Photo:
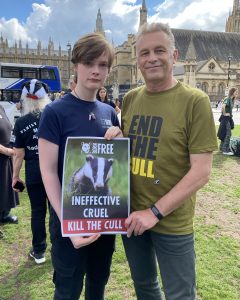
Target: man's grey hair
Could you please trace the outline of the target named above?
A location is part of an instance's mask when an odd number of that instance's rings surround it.
[[[169,26],[168,24],[158,22],[155,23],[144,23],[139,29],[136,36],[136,42],[138,41],[141,36],[147,33],[158,32],[163,32],[168,35],[170,42],[170,46],[172,50],[175,50],[175,39],[170,27]]]

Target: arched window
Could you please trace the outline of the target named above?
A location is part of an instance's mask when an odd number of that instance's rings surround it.
[[[222,83],[220,83],[218,87],[218,94],[224,94],[225,88],[224,84]]]
[[[204,82],[202,85],[202,90],[206,93],[208,93],[208,83]]]

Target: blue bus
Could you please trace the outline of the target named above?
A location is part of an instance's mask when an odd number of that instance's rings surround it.
[[[19,102],[21,95],[21,90],[24,83],[32,79],[37,79],[47,84],[51,93],[60,92],[61,90],[61,83],[60,74],[57,66],[38,65],[0,62],[0,103],[5,109],[12,124],[14,119],[18,117],[19,115],[15,108],[15,103]]]
[[[10,63],[6,63],[0,62],[0,88],[3,93],[4,89],[6,92],[11,91],[20,91],[24,83],[32,79],[37,79],[47,84],[49,88],[51,93],[60,92],[61,90],[61,85],[60,74],[57,66],[38,65],[28,64]]]

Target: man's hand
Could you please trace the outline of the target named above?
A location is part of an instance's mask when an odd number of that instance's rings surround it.
[[[131,213],[129,217],[125,220],[125,225],[127,229],[127,237],[129,237],[134,233],[135,236],[143,234],[143,232],[153,227],[157,224],[159,220],[158,219],[153,213],[150,208],[144,210]]]
[[[101,235],[99,234],[94,234],[96,235],[86,236],[87,237],[79,236],[71,236],[70,239],[75,249],[79,249],[80,248],[88,245],[96,241]]]
[[[114,138],[122,138],[123,136],[121,129],[117,126],[111,126],[106,132],[104,137],[105,139],[110,140]]]

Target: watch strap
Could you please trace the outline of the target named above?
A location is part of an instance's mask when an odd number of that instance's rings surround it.
[[[152,205],[151,210],[153,213],[158,219],[159,220],[163,219],[164,217],[160,212],[156,206],[154,205]]]

